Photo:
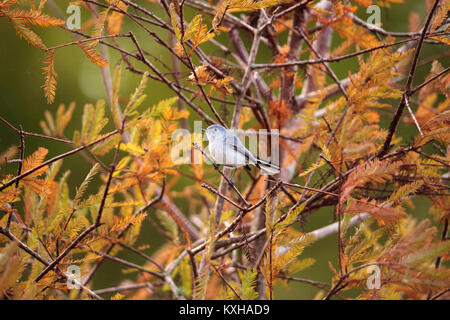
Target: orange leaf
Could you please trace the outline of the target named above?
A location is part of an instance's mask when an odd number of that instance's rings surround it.
[[[48,152],[48,149],[41,147],[39,147],[37,151],[36,151],[31,155],[27,158],[24,161],[22,172],[25,172],[34,168],[40,165],[44,160]],[[28,180],[34,177],[35,177],[39,176],[47,171],[48,167],[49,166],[45,166],[34,172],[23,179],[24,180]]]
[[[44,88],[45,96],[46,97],[49,104],[54,102],[56,86],[57,81],[56,80],[57,74],[54,69],[54,56],[55,50],[50,50],[48,55],[44,62],[45,66],[46,65],[43,69],[45,76],[45,82],[42,88]]]
[[[108,61],[101,55],[96,52],[95,49],[90,46],[85,44],[86,43],[77,43],[77,45],[81,47],[84,52],[89,58],[91,61],[99,66],[104,67],[108,65]]]
[[[379,204],[374,200],[370,201],[367,199],[361,199],[353,202],[346,210],[346,212],[354,214],[358,214],[362,212],[366,212],[367,213],[378,220],[382,224],[393,222],[398,220],[407,216],[405,212],[387,205]]]

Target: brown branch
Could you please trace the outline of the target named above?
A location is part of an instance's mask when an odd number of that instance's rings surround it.
[[[245,210],[246,211],[241,211],[231,223],[221,231],[217,233],[215,237],[215,241],[217,241],[224,236],[229,233],[233,231],[242,219],[247,213],[252,211],[258,207],[270,196],[279,188],[280,184],[275,184],[275,185],[268,193],[254,205]],[[206,241],[203,241],[202,243],[190,251],[194,254],[194,255],[202,251],[206,246]]]
[[[167,30],[173,32],[173,29],[168,25],[161,19],[155,15],[144,8],[130,1],[124,0],[120,0],[128,5],[129,5],[151,17],[154,21],[139,15],[133,14],[129,14],[134,18],[139,20],[156,26]],[[110,8],[110,10],[126,15],[123,10],[116,6],[111,6],[96,1],[90,0],[81,0],[85,2],[93,4],[99,7],[105,8]]]
[[[240,210],[245,210],[245,209],[226,196],[221,194],[216,190],[212,187],[204,183],[201,186],[206,189],[212,192],[225,200]]]
[[[330,285],[326,283],[321,282],[308,279],[300,278],[296,277],[286,276],[279,274],[275,276],[277,277],[275,278],[283,279],[289,281],[299,282],[309,284],[323,290],[324,289],[329,289]],[[246,270],[246,268],[242,266],[235,264],[232,266],[243,270]]]
[[[247,201],[239,191],[235,185],[228,177],[224,171],[220,170],[219,166],[214,160],[210,158],[202,148],[195,143],[193,143],[193,147],[197,150],[199,150],[211,163],[216,171],[217,171],[221,174],[223,178],[233,189],[239,197],[242,200],[246,207],[250,205]],[[226,193],[225,192],[221,192],[220,188],[218,193],[222,195]]]
[[[405,96],[405,103],[407,107],[408,111],[410,114],[419,132],[422,137],[424,136],[423,132],[410,106],[409,99],[409,97],[407,96]]]
[[[360,270],[366,268],[370,266],[375,266],[384,265],[389,266],[394,265],[400,267],[409,269],[410,267],[406,265],[396,263],[386,262],[376,262],[372,263],[369,263],[356,267],[350,271],[340,276],[340,277],[335,285],[334,285],[323,299],[324,300],[328,300],[333,296],[335,295],[347,285],[344,282],[350,275],[351,274]]]
[[[107,288],[103,289],[96,290],[94,291],[95,293],[101,295],[99,294],[113,293],[123,291],[133,290],[138,289],[147,288],[151,289],[152,287],[153,286],[149,283],[136,283],[138,284],[133,284],[120,286]]]
[[[327,70],[329,74],[336,83],[346,100],[348,101],[348,97],[345,89],[333,71],[326,62],[323,62],[323,64]],[[321,55],[308,40],[306,36],[303,31],[300,28],[296,27],[293,30],[298,32],[303,38],[305,42],[310,48],[314,55],[318,57],[318,59],[322,59]]]
[[[182,48],[190,69],[195,78],[195,82],[198,88],[199,88],[204,99],[215,116],[222,126],[226,127],[226,125],[224,121],[217,112],[213,106],[208,96],[204,90],[203,86],[201,85],[196,71],[189,54],[187,51],[183,41],[179,41]],[[181,15],[180,17],[181,21],[180,26],[181,24],[181,39],[183,39],[185,35],[184,21],[183,14],[183,3],[182,3],[179,10]]]
[[[87,39],[74,41],[67,43],[63,44],[48,48],[47,51],[51,51],[52,50],[61,48],[66,47],[72,45],[77,45],[83,43],[89,42],[90,41],[94,41],[112,38],[129,37],[129,34],[119,34],[115,35],[109,35],[101,36],[93,38],[89,38]]]
[[[436,300],[440,297],[449,292],[450,292],[450,288],[449,288],[447,289],[446,289],[442,291],[431,297],[430,298],[429,300]]]
[[[340,56],[315,59],[303,60],[297,60],[281,63],[252,64],[252,69],[267,69],[280,68],[292,66],[301,66],[306,65],[328,63],[339,62],[343,60],[355,57],[363,54],[372,52],[381,49],[389,48],[394,46],[411,42],[420,39],[419,35],[415,37],[395,42],[394,43],[384,44],[370,48],[361,50],[348,54]],[[450,68],[448,68],[429,80],[430,82],[436,78],[449,71]],[[426,37],[448,34],[440,32],[438,33],[428,33]],[[419,89],[415,88],[416,89],[412,90],[413,93]]]
[[[285,72],[282,73],[280,95],[280,99],[284,101],[291,106],[294,101],[295,87],[295,78],[297,71],[297,66],[292,66],[286,67]],[[298,36],[298,34],[292,28],[289,34],[288,43],[289,51],[287,55],[288,61],[299,59],[298,58],[300,51],[303,38]],[[306,16],[305,7],[298,4],[297,3],[298,7],[294,10],[293,20],[292,25],[299,28],[303,28],[306,21]]]
[[[100,205],[95,224],[99,225],[101,224],[101,220],[104,207],[111,183],[113,175],[115,171],[117,165],[119,152],[121,143],[121,139],[117,145],[115,153],[113,162],[110,168],[109,173],[108,179],[106,184],[104,192]],[[121,136],[122,134],[123,136],[126,117],[124,117],[122,121],[122,125],[120,130],[121,132]]]
[[[42,138],[55,141],[62,142],[69,144],[73,144],[73,142],[69,140],[56,137],[49,136],[41,134],[28,132],[22,130],[22,134],[25,136],[30,136]],[[2,117],[0,115],[0,121],[4,122],[7,126],[14,130],[16,133],[20,134],[20,130],[15,127],[10,123]]]
[[[375,25],[370,24],[360,19],[356,16],[354,14],[350,13],[351,14],[348,14],[355,23],[363,27],[372,32],[380,34],[385,36],[398,37],[411,37],[420,36],[420,33],[414,32],[395,32],[387,31]]]
[[[114,256],[112,256],[106,253],[98,251],[92,248],[90,248],[91,251],[96,254],[110,260],[126,266],[131,268],[136,269],[142,272],[150,274],[154,276],[163,280],[164,280],[164,274],[148,269],[138,265],[125,260]]]
[[[106,135],[91,142],[86,145],[81,146],[65,153],[54,157],[33,168],[28,170],[13,178],[1,186],[0,187],[0,191],[5,189],[20,180],[36,171],[54,162],[74,154],[85,149],[101,142],[120,132],[119,130],[114,130]]]
[[[443,70],[426,81],[420,85],[415,88],[410,90],[410,95],[414,94],[415,93],[433,81],[437,79],[449,71],[450,71],[450,67],[447,67],[447,68]]]
[[[129,32],[131,38],[138,50],[140,54],[139,59],[151,69],[161,80],[163,82],[171,89],[188,105],[195,111],[209,124],[214,124],[215,122],[202,110],[198,107],[193,104],[190,100],[186,98],[180,90],[172,83],[150,62],[146,58],[141,47],[132,32]]]
[[[230,289],[239,300],[242,300],[241,296],[240,296],[230,283],[226,280],[218,269],[213,264],[212,266],[216,273],[221,279],[227,287],[231,288]]]
[[[49,271],[54,269],[59,262],[72,251],[72,249],[76,247],[83,239],[93,231],[99,227],[101,225],[93,224],[77,236],[66,248],[55,260],[46,266],[46,267],[33,281],[37,282],[43,278]]]
[[[21,174],[24,161],[25,144],[24,140],[24,136],[21,124],[19,127],[20,147],[19,146],[20,152],[20,161],[18,162],[17,177]],[[9,230],[13,214],[14,214],[14,209],[15,203],[14,201],[11,205],[10,210],[11,210],[8,216],[6,227],[6,230]],[[15,184],[15,188],[17,192],[19,185],[19,180],[17,180]]]
[[[429,27],[431,23],[432,18],[440,0],[435,0],[434,4],[428,15],[427,19],[420,38],[417,43],[415,53],[403,94],[400,102],[394,115],[393,119],[390,124],[387,136],[382,147],[376,155],[380,158],[388,152],[390,148],[392,139],[397,127],[406,104],[406,100],[411,94],[411,86],[413,78],[416,68],[418,60],[423,44],[424,39]]]
[[[117,164],[121,141],[120,140],[117,146],[116,151],[113,162],[111,166],[108,179],[106,184],[104,193],[101,202],[97,215],[95,223],[86,229],[75,239],[72,242],[59,256],[38,275],[34,281],[37,282],[58,264],[63,258],[69,254],[72,249],[88,235],[97,228],[102,225],[101,220],[102,215],[104,207],[109,190],[112,178]],[[123,118],[120,133],[123,134],[125,126],[126,117]]]
[[[164,194],[165,188],[165,180],[163,180],[163,184],[159,195],[153,199],[149,201],[149,203],[144,206],[137,211],[134,215],[138,215],[144,212],[157,203],[162,200]],[[101,258],[94,266],[87,275],[84,281],[84,285],[87,285],[91,280],[95,273],[103,262],[105,258]],[[122,238],[125,234],[127,230],[131,227],[132,223],[128,223],[125,228],[118,233],[117,238],[118,239]],[[109,254],[113,249],[115,247],[116,243],[111,243],[107,248],[105,253]]]
[[[448,240],[447,237],[447,235],[449,227],[449,220],[447,217],[444,221],[444,225],[441,238],[441,241],[445,241]],[[436,259],[435,263],[435,267],[437,270],[440,266],[442,261],[442,256],[440,256]]]
[[[11,240],[17,243],[19,248],[20,248],[34,258],[45,266],[49,266],[49,263],[36,252],[30,248],[8,230],[0,226],[0,234],[4,235]],[[102,298],[88,288],[87,288],[83,285],[77,281],[76,284],[78,285],[84,290],[91,296],[96,299],[100,300],[104,300]],[[71,279],[65,274],[63,274],[63,277],[69,280]]]

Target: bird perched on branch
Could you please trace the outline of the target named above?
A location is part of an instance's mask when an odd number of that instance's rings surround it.
[[[262,170],[262,174],[273,175],[280,172],[280,168],[275,164],[262,160],[255,156],[244,146],[236,135],[222,126],[217,124],[215,124],[208,127],[206,130],[202,129],[205,132],[209,142],[208,148],[211,155],[218,164],[228,167],[237,168],[249,165],[254,165]]]

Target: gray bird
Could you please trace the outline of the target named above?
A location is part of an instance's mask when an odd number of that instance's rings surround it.
[[[244,146],[236,135],[222,126],[217,124],[215,124],[208,127],[206,130],[202,129],[205,132],[209,142],[208,148],[209,152],[216,162],[217,164],[226,166],[227,167],[237,168],[249,165],[249,164],[254,165],[262,170],[262,174],[273,175],[279,173],[281,169],[276,165],[260,159],[255,156]]]

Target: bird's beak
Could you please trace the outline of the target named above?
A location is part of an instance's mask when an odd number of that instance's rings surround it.
[[[204,128],[200,129],[203,131],[201,132],[206,132],[206,129],[202,129]]]

